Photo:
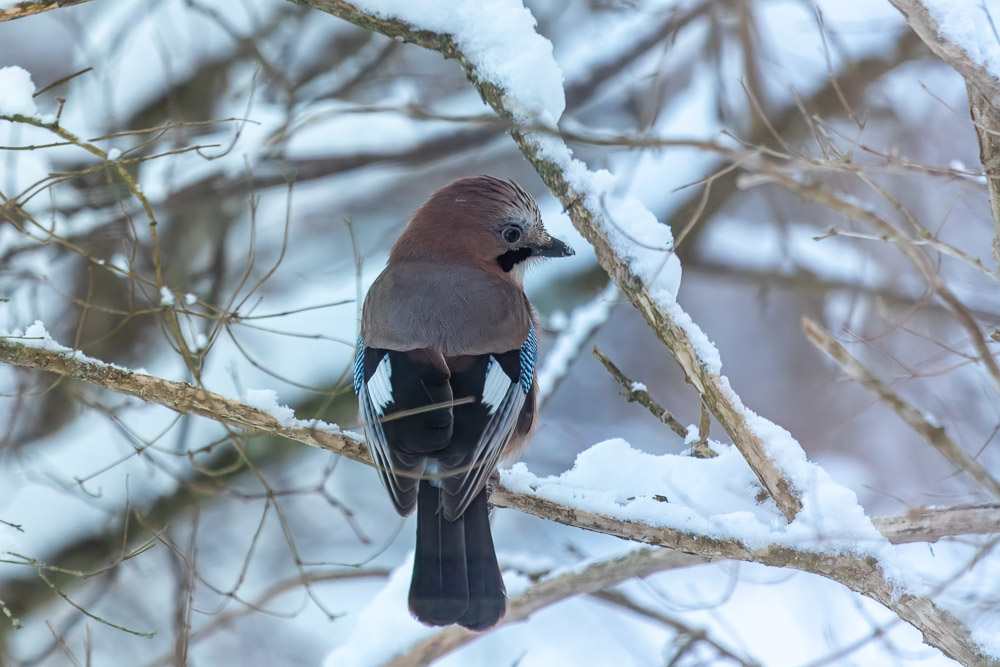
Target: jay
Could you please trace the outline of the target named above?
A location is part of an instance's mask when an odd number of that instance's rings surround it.
[[[530,437],[535,418],[537,394],[534,373],[537,351],[536,316],[522,288],[525,271],[536,258],[573,256],[572,248],[547,234],[534,199],[515,183],[484,176],[459,180],[435,192],[416,212],[390,251],[387,265],[371,287],[364,302],[354,381],[369,451],[395,509],[404,517],[417,507],[417,535],[409,601],[411,614],[428,625],[458,624],[477,631],[496,625],[506,612],[507,600],[489,526],[489,481],[501,458],[514,458]]]

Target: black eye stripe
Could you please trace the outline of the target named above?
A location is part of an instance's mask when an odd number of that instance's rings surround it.
[[[510,250],[497,258],[498,263],[504,272],[509,272],[514,266],[527,259],[533,254],[530,248],[520,248],[516,250]]]

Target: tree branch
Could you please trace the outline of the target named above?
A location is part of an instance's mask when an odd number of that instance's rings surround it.
[[[8,21],[26,17],[58,8],[80,4],[91,1],[89,0],[26,0],[28,1],[19,2],[12,7],[5,9],[0,9],[0,22]]]
[[[933,424],[914,406],[899,395],[866,368],[824,329],[809,318],[803,318],[802,326],[810,342],[837,362],[850,377],[875,394],[915,431],[957,468],[963,470],[1000,501],[1000,483],[976,460],[963,451],[942,426]]]
[[[975,125],[980,147],[981,162],[988,179],[991,211],[994,222],[993,256],[1000,263],[1000,138],[997,134],[1000,130],[1000,79],[986,67],[978,63],[964,47],[948,39],[948,35],[942,31],[939,23],[920,0],[889,0],[901,12],[912,29],[935,54],[961,74],[967,83],[971,115]],[[990,16],[984,16],[982,20],[989,20]],[[986,12],[985,5],[981,7]]]

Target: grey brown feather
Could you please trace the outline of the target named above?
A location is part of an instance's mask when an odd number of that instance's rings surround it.
[[[390,264],[369,289],[362,317],[362,338],[368,346],[397,350],[431,348],[446,356],[481,354],[517,349],[526,339],[531,323],[531,312],[523,292],[509,282],[481,269],[468,266],[409,261]]]

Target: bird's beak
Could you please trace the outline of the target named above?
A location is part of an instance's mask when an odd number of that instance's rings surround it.
[[[533,255],[540,257],[549,257],[554,258],[571,256],[575,255],[575,251],[565,243],[553,237],[548,237],[543,245],[538,245],[533,248]]]

